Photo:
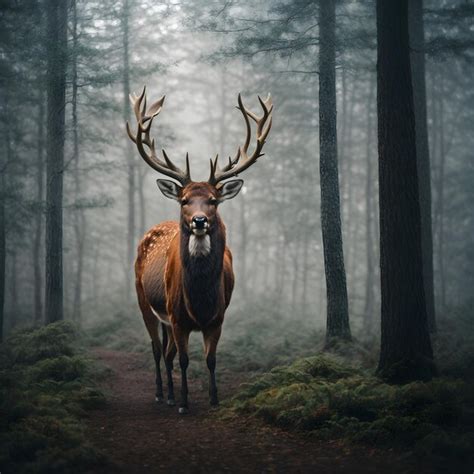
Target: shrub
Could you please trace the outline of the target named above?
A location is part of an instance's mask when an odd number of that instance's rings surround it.
[[[51,473],[84,470],[103,462],[101,455],[87,442],[82,421],[84,410],[103,406],[105,398],[95,385],[92,361],[84,357],[78,344],[78,334],[74,327],[66,322],[59,322],[37,329],[23,330],[12,335],[0,348],[0,409],[3,415],[0,427],[0,471],[5,472]]]

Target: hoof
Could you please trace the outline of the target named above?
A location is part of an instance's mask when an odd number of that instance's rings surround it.
[[[188,414],[189,412],[188,408],[186,407],[179,407],[178,413],[181,414]]]
[[[171,407],[175,406],[176,404],[175,400],[173,399],[168,399],[167,401],[167,405]]]
[[[162,403],[163,401],[163,397],[161,396],[155,396],[155,402],[158,403]]]

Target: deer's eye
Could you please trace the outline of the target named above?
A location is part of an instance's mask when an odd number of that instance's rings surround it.
[[[181,201],[181,206],[184,206],[188,204],[188,200],[183,198]]]
[[[209,204],[212,205],[217,205],[217,199],[215,197],[211,197],[209,200]]]

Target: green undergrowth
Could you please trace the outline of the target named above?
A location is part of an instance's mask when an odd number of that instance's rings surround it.
[[[83,420],[87,410],[102,407],[105,402],[104,396],[97,387],[95,381],[100,373],[94,362],[86,357],[78,343],[78,333],[70,323],[58,322],[41,328],[24,330],[14,333],[0,348],[0,407],[1,412],[0,433],[0,472],[5,473],[49,473],[80,472],[91,468],[103,462],[101,456],[87,440]]]
[[[100,320],[84,330],[84,341],[87,345],[103,347],[112,350],[117,350],[131,352],[141,352],[149,348],[146,343],[149,338],[139,311],[135,308],[131,308],[130,311],[119,312],[113,315],[113,317]]]
[[[315,346],[324,344],[324,332],[315,330],[313,322],[309,320],[283,318],[276,309],[272,310],[270,305],[258,305],[254,302],[241,306],[235,305],[227,312],[217,353],[218,363],[218,371],[224,368],[234,373],[239,373],[244,376],[269,370],[277,364],[283,364],[314,350]],[[130,310],[117,313],[112,317],[101,321],[85,329],[87,345],[104,347],[113,350],[142,353],[145,366],[152,369],[154,365],[149,337],[138,309],[130,307]],[[191,377],[202,377],[207,384],[207,369],[203,352],[202,333],[191,333],[189,348],[190,366],[188,372]]]
[[[470,382],[452,378],[437,378],[430,382],[415,382],[400,386],[386,384],[366,370],[355,367],[336,355],[320,354],[310,357],[299,359],[290,365],[277,367],[242,387],[238,395],[227,403],[223,411],[223,416],[251,415],[282,428],[304,432],[321,439],[339,439],[386,448],[398,447],[418,456],[449,462],[468,461],[474,451],[474,385]]]

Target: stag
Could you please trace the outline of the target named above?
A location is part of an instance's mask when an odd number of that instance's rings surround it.
[[[209,399],[211,405],[218,405],[218,398],[215,374],[216,362],[216,352],[226,309],[230,303],[234,282],[231,250],[227,247],[225,226],[218,212],[219,204],[236,196],[244,184],[242,179],[232,179],[251,166],[263,155],[262,150],[272,125],[272,105],[270,96],[265,100],[258,98],[264,114],[258,116],[244,106],[240,93],[238,97],[238,107],[244,118],[246,130],[245,142],[222,169],[218,163],[218,156],[210,160],[210,175],[207,182],[196,182],[191,179],[188,153],[184,170],[175,165],[164,150],[160,159],[155,151],[155,140],[149,136],[153,120],[161,111],[164,101],[164,96],[147,108],[146,101],[146,90],[144,86],[142,94],[130,96],[137,124],[135,133],[127,122],[127,133],[136,146],[140,155],[148,165],[158,172],[175,180],[158,179],[157,184],[162,193],[180,204],[180,220],[163,222],[150,229],[139,242],[135,268],[137,297],[142,316],[151,340],[156,369],[156,402],[163,402],[163,386],[159,362],[163,356],[166,369],[168,390],[167,403],[171,406],[175,406],[175,399],[172,375],[174,357],[178,354],[181,373],[181,396],[179,413],[188,413],[188,389],[186,372],[189,364],[188,342],[191,331],[202,331],[206,361],[209,372]],[[253,152],[249,154],[252,131],[250,120],[256,123],[256,142]],[[159,325],[162,329],[162,343],[159,336]]]

